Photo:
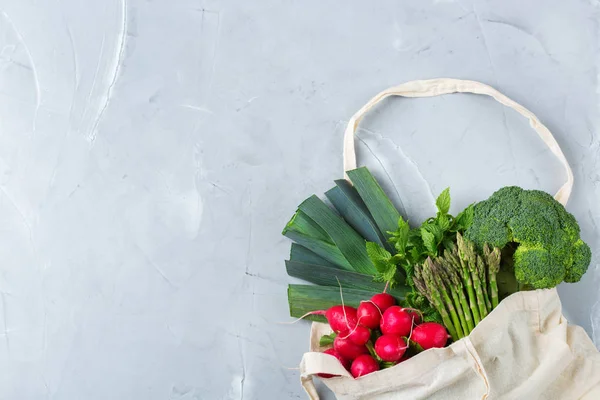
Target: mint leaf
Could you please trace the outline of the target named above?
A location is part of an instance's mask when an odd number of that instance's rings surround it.
[[[398,253],[403,255],[406,254],[406,249],[408,242],[410,227],[407,221],[405,221],[401,216],[398,222],[398,229],[394,232],[387,232],[392,235],[389,242],[393,243],[395,248]]]
[[[384,272],[378,274],[375,278],[376,281],[387,282],[389,282],[390,286],[394,287],[396,283],[396,278],[397,266],[393,264],[390,264],[388,269]]]
[[[448,215],[449,214],[440,214],[435,218],[435,222],[443,231],[447,231],[450,227],[450,219]]]
[[[465,230],[469,228],[473,222],[474,216],[474,204],[471,204],[464,210],[457,215],[456,220],[456,226],[457,230]]]
[[[447,214],[449,211],[451,202],[450,193],[450,189],[446,188],[438,197],[436,201],[436,205],[438,210],[440,214]]]
[[[437,256],[437,243],[434,234],[423,228],[421,230],[421,235],[423,242],[424,245],[427,251],[430,256]]]
[[[439,241],[440,243],[444,235],[444,231],[441,227],[434,223],[429,224],[423,225],[421,229],[426,231],[434,235],[436,245]]]
[[[449,238],[445,237],[442,242],[442,246],[446,249],[452,251],[456,246],[453,240]]]
[[[367,240],[366,245],[367,254],[370,259],[376,268],[378,272],[383,273],[387,271],[391,263],[390,260],[392,256],[388,251],[378,244],[374,242],[368,242]]]
[[[366,248],[368,256],[378,272],[373,279],[378,282],[388,282],[392,287],[397,283],[396,279],[397,267],[392,259],[392,255],[386,250],[378,244],[373,242],[366,242]]]

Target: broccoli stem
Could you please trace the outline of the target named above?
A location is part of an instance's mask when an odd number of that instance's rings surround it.
[[[447,309],[445,308],[444,303],[441,298],[439,291],[437,289],[434,281],[430,271],[427,266],[427,262],[423,263],[423,268],[421,272],[425,284],[430,297],[432,301],[432,305],[437,309],[451,337],[455,340],[459,339],[457,332],[451,319]]]

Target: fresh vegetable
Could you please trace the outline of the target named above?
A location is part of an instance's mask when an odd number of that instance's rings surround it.
[[[335,351],[343,357],[352,360],[356,359],[360,355],[370,353],[365,345],[358,345],[352,342],[348,337],[348,332],[342,332],[334,339],[334,347]]]
[[[471,224],[473,216],[473,205],[469,206],[455,217],[449,213],[451,199],[449,189],[445,189],[436,199],[437,215],[428,219],[416,228],[410,229],[407,222],[401,218],[398,222],[398,228],[395,232],[391,232],[390,242],[394,244],[398,254],[392,257],[391,261],[398,261],[405,273],[405,282],[413,291],[406,294],[405,302],[407,306],[419,309],[423,312],[423,320],[428,321],[442,322],[443,319],[430,299],[423,295],[415,286],[413,279],[415,272],[415,266],[420,265],[429,257],[436,257],[440,255],[447,249],[455,249],[456,234],[463,231]]]
[[[411,337],[411,340],[418,344],[422,349],[426,350],[432,348],[445,346],[449,337],[448,333],[444,326],[440,324],[431,322],[427,322],[417,326],[413,330]]]
[[[374,348],[377,355],[381,360],[388,362],[397,362],[402,358],[408,347],[407,342],[401,336],[394,334],[385,334],[379,337],[375,343]]]
[[[490,198],[475,205],[473,223],[465,232],[465,237],[474,242],[481,250],[486,242],[495,247],[503,248],[512,243],[516,244],[513,258],[514,262],[514,274],[522,288],[551,288],[562,282],[578,282],[589,267],[591,259],[591,252],[589,246],[581,240],[579,235],[580,229],[574,217],[565,210],[564,206],[547,193],[536,190],[526,190],[513,186],[503,188],[494,193]]]
[[[348,338],[354,343],[358,345],[365,345],[370,339],[371,335],[371,331],[367,328],[361,325],[356,325],[352,330],[348,332]]]
[[[377,306],[382,313],[386,311],[389,308],[397,304],[396,300],[393,296],[388,293],[377,293],[371,297],[371,301]]]
[[[387,236],[387,232],[396,229],[397,222],[401,216],[393,204],[386,195],[381,187],[372,175],[367,168],[362,167],[354,170],[348,171],[347,173],[354,186],[362,199],[380,231]]]
[[[379,370],[380,368],[379,363],[371,356],[367,354],[358,356],[352,363],[351,368],[351,373],[353,377],[358,378],[362,376],[366,375]]]
[[[407,336],[410,334],[413,324],[413,316],[403,308],[399,306],[392,306],[385,311],[381,319],[380,326],[381,331],[384,335],[389,334],[393,334],[401,336]]]
[[[323,353],[330,355],[338,359],[338,360],[342,365],[345,369],[349,370],[351,366],[351,361],[343,357],[337,352],[332,348],[325,350]],[[322,378],[330,378],[336,376],[334,375],[322,373],[319,373],[318,376]]]
[[[492,305],[492,308],[494,308],[498,305],[499,301],[499,297],[497,283],[497,275],[500,269],[501,253],[499,248],[495,248],[491,250],[487,243],[485,243],[483,249],[488,267],[489,293]]]
[[[348,306],[337,305],[330,308],[324,313],[333,331],[336,332],[353,329],[357,324],[358,319],[356,313],[356,309],[352,307]]]
[[[362,301],[357,309],[357,317],[360,324],[368,328],[373,329],[379,328],[382,313],[379,307],[372,301]]]
[[[336,302],[331,301],[341,285],[348,294],[345,304],[357,307],[359,302],[385,290],[398,300],[403,300],[410,288],[404,284],[403,269],[397,269],[394,275],[394,285],[390,285],[380,277],[378,282],[373,280],[374,275],[381,275],[367,254],[365,240],[377,244],[394,256],[396,251],[393,245],[387,241],[389,230],[394,230],[400,215],[375,179],[365,167],[347,172],[353,184],[345,180],[336,181],[336,186],[326,193],[333,209],[316,196],[311,196],[299,205],[297,210],[283,230],[283,234],[294,241],[286,267],[289,275],[312,283],[319,286],[297,285],[290,285],[288,292],[288,300],[290,307],[290,315],[300,317],[312,310],[325,309],[339,302],[339,296]],[[312,314],[308,319],[323,322],[324,317]],[[368,292],[368,295],[353,296],[359,291]]]
[[[498,291],[496,283],[496,275],[500,261],[500,249],[484,246],[484,255],[478,254],[474,243],[463,238],[461,234],[456,232],[457,244],[452,250],[445,249],[442,257],[428,258],[423,264],[416,267],[412,279],[416,290],[428,299],[440,314],[442,322],[454,340],[467,336],[474,328],[498,303]]]
[[[416,309],[410,308],[405,308],[405,310],[411,317],[413,321],[413,325],[418,324],[420,324],[422,321],[422,312]]]

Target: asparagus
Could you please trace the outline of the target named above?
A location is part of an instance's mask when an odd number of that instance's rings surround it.
[[[469,334],[474,328],[473,317],[469,306],[467,300],[464,289],[463,284],[456,268],[448,258],[449,254],[445,254],[445,258],[441,258],[441,263],[444,268],[449,279],[451,285],[456,288],[455,292],[457,293],[466,325],[467,329],[465,331],[466,334]]]
[[[501,258],[501,251],[497,247],[492,251],[486,243],[484,246],[484,255],[486,259],[488,267],[488,279],[489,289],[492,306],[492,308],[496,308],[499,302],[498,289],[497,285],[496,276],[499,271]]]
[[[487,310],[479,277],[477,270],[477,255],[475,252],[472,242],[465,241],[460,234],[457,234],[457,240],[460,236],[459,247],[459,254],[464,262],[471,276],[472,282],[474,289],[480,318],[483,319],[487,314]]]
[[[451,337],[455,340],[459,340],[458,334],[455,328],[453,321],[456,314],[451,318],[446,308],[432,276],[432,272],[429,268],[428,263],[432,260],[428,259],[423,265],[422,274],[427,290],[431,297],[433,306],[438,310],[447,329]]]
[[[460,254],[464,248],[464,242],[461,234],[457,232],[457,240],[458,248],[451,253],[449,259],[455,268],[462,280],[467,292],[469,299],[469,304],[473,317],[474,325],[477,325],[481,320],[476,298],[475,292],[473,288],[473,284],[470,273],[465,260]]]
[[[487,273],[487,267],[485,263],[483,258],[479,255],[477,255],[477,271],[480,278],[481,284],[485,302],[488,313],[492,310],[492,307],[488,293],[488,286],[486,277]]]
[[[428,291],[425,283],[422,276],[421,271],[421,266],[417,265],[414,269],[413,282],[417,291],[426,297],[429,302],[429,303],[433,305],[434,303],[433,299]]]
[[[436,286],[438,289],[445,304],[447,309],[450,311],[450,315],[459,339],[466,336],[463,330],[460,318],[454,303],[449,294],[449,288],[445,285],[443,277],[441,272],[436,264],[429,257],[426,262],[427,262]]]
[[[436,266],[436,273],[441,277],[441,284],[450,294],[460,322],[461,329],[463,333],[463,336],[467,336],[471,330],[468,325],[466,319],[465,312],[463,309],[460,299],[460,295],[465,293],[458,293],[463,290],[455,285],[450,276],[450,273],[446,267],[443,259],[438,257],[433,264]]]

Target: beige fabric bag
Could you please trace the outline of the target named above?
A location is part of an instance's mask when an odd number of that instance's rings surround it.
[[[355,379],[331,356],[322,353],[318,343],[321,336],[331,332],[327,324],[312,323],[310,352],[304,354],[300,367],[302,384],[311,400],[320,399],[311,378],[318,373],[326,373],[340,376],[323,380],[340,400],[361,399],[462,399],[521,399],[525,400],[544,399],[566,400],[571,399],[600,400],[600,354],[583,329],[577,326],[569,326],[561,311],[560,299],[555,289],[516,293],[505,299],[466,337],[445,348],[428,350],[396,366]],[[567,181],[554,197],[563,204],[567,203],[573,184],[573,176],[568,163],[552,134],[531,112],[490,87],[477,82],[448,79],[437,79],[425,81],[413,81],[389,89],[377,95],[352,117],[346,130],[344,146],[344,171],[355,168],[354,133],[362,117],[376,104],[388,96],[425,97],[458,92],[468,92],[489,95],[501,103],[514,109],[529,119],[531,125],[562,163],[567,172]]]

